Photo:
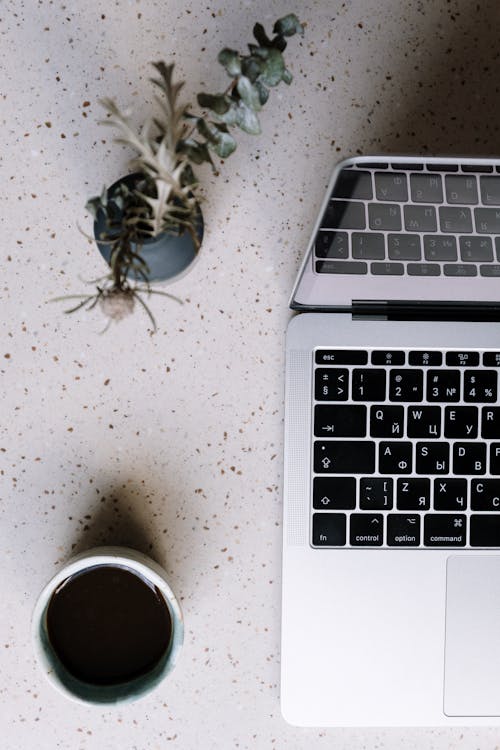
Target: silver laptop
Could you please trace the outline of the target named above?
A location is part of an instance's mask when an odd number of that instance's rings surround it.
[[[287,336],[282,638],[282,712],[291,724],[307,726],[488,725],[500,723],[500,391],[500,239],[500,159],[381,157],[350,158],[336,167],[291,297],[291,307],[300,312],[289,324]]]

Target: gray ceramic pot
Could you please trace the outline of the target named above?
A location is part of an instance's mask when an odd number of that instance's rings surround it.
[[[199,255],[190,234],[186,231],[183,235],[178,236],[165,233],[154,238],[146,239],[142,246],[140,254],[147,264],[149,269],[148,278],[150,282],[165,281],[173,281],[186,273],[191,267]],[[106,231],[105,217],[100,210],[94,223],[94,235],[99,251],[109,265],[111,250],[110,245],[99,241]],[[108,190],[108,196],[112,197],[115,190],[123,182],[131,189],[141,176],[136,174],[132,174],[124,177],[114,183]],[[198,205],[197,228],[197,234],[200,245],[203,238],[204,224],[201,210]],[[133,280],[142,280],[132,271],[128,276]],[[136,249],[133,244],[132,249]]]

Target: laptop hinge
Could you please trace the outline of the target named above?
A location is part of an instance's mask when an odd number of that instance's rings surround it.
[[[409,320],[432,321],[448,320],[453,321],[500,321],[500,302],[467,302],[455,303],[416,301],[386,301],[354,300],[352,306],[352,317],[357,319],[361,318],[375,320]]]

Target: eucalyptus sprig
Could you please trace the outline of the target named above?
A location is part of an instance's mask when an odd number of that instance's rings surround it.
[[[223,159],[231,155],[236,148],[236,140],[230,131],[231,127],[237,127],[249,134],[258,135],[261,131],[258,113],[268,100],[271,88],[275,87],[282,81],[288,85],[292,82],[293,76],[285,65],[283,53],[287,45],[287,37],[304,33],[304,29],[296,15],[290,14],[276,21],[273,28],[274,37],[270,40],[260,22],[254,25],[253,34],[258,44],[252,43],[248,44],[249,54],[245,55],[226,47],[218,54],[218,61],[225,69],[232,81],[225,92],[216,94],[199,93],[196,100],[201,107],[210,111],[211,119],[206,116],[186,113],[186,118],[191,121],[202,140],[197,140],[192,137],[180,138],[179,147],[192,163],[212,162],[211,151]]]

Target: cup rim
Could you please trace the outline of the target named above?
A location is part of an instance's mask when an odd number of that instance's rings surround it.
[[[158,686],[174,668],[184,639],[184,625],[182,612],[178,601],[168,582],[166,573],[162,567],[148,556],[131,548],[119,546],[100,546],[81,553],[73,557],[56,572],[43,588],[38,597],[33,610],[31,625],[32,641],[37,659],[49,683],[60,693],[74,701],[88,705],[119,705],[136,700],[150,692]],[[145,578],[159,589],[166,601],[172,620],[172,637],[167,659],[156,678],[151,680],[151,684],[143,686],[135,693],[124,696],[118,696],[114,699],[87,699],[71,691],[59,677],[40,635],[48,605],[54,591],[64,580],[73,575],[97,565],[120,565],[129,569]]]

